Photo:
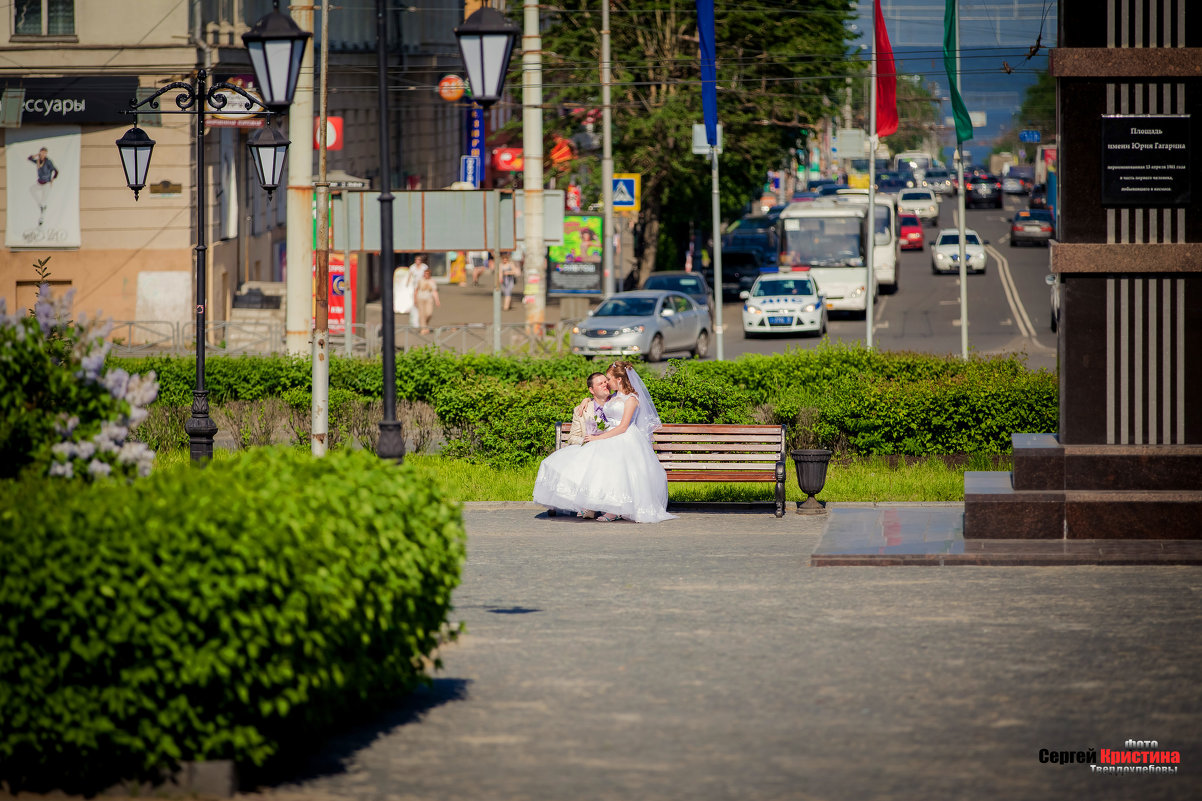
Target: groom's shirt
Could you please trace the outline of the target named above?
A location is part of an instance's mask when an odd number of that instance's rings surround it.
[[[601,431],[597,424],[598,420],[603,421],[608,428],[609,422],[604,413],[603,404],[599,403],[594,399],[591,399],[584,415],[584,424],[587,435],[597,435]]]

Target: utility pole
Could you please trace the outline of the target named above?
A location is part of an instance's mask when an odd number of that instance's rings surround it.
[[[313,188],[312,183],[312,157],[308,143],[312,140],[313,100],[313,57],[311,48],[305,48],[293,103],[288,114],[288,138],[298,146],[288,161],[288,185],[286,199],[286,298],[285,317],[286,351],[293,354],[304,354],[311,331],[313,264],[312,221]],[[291,8],[293,21],[302,31],[313,32],[313,6],[299,4]]]
[[[329,0],[321,0],[321,34],[318,136],[318,179],[316,183],[316,290],[314,324],[311,341],[311,454],[316,457],[325,456],[328,447],[329,349],[329,230],[329,184],[327,177],[328,48],[329,42]],[[350,312],[343,305],[346,322],[346,335],[349,341]],[[344,279],[349,276],[349,264],[344,264]],[[301,148],[307,152],[306,143],[302,139]]]
[[[614,250],[613,246],[614,224],[612,187],[613,181],[611,86],[610,17],[610,0],[602,0],[601,61],[600,68],[602,100],[602,185],[603,207],[603,294],[605,298],[611,297],[616,290],[616,276],[614,268]]]
[[[540,14],[537,0],[523,0],[523,155],[524,163],[523,182],[525,207],[524,248],[526,277],[523,302],[526,308],[527,327],[536,335],[541,335],[545,329],[547,289],[544,235],[543,164],[543,136]]]
[[[875,205],[875,163],[878,144],[877,121],[877,75],[876,20],[874,13],[872,27],[872,38],[873,42],[869,83],[869,136],[868,140],[869,186],[867,213],[867,241],[865,251],[867,271],[866,294],[866,346],[870,351],[873,347],[874,297],[875,289],[875,240],[876,236]]]

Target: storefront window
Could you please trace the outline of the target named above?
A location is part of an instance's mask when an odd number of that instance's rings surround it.
[[[25,36],[69,36],[75,34],[74,19],[74,0],[14,0],[14,35]]]

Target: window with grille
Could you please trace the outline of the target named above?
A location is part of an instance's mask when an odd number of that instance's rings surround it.
[[[14,25],[13,32],[15,36],[71,36],[75,34],[74,15],[74,0],[13,0]]]

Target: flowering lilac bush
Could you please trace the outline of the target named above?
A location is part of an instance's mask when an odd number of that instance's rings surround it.
[[[87,480],[110,476],[129,477],[149,475],[155,454],[144,444],[128,440],[130,429],[147,417],[146,407],[155,400],[159,389],[154,373],[132,376],[122,368],[105,370],[110,322],[84,316],[70,320],[73,291],[53,299],[48,284],[42,283],[33,314],[8,313],[5,298],[0,299],[0,475],[9,479],[23,472]]]

